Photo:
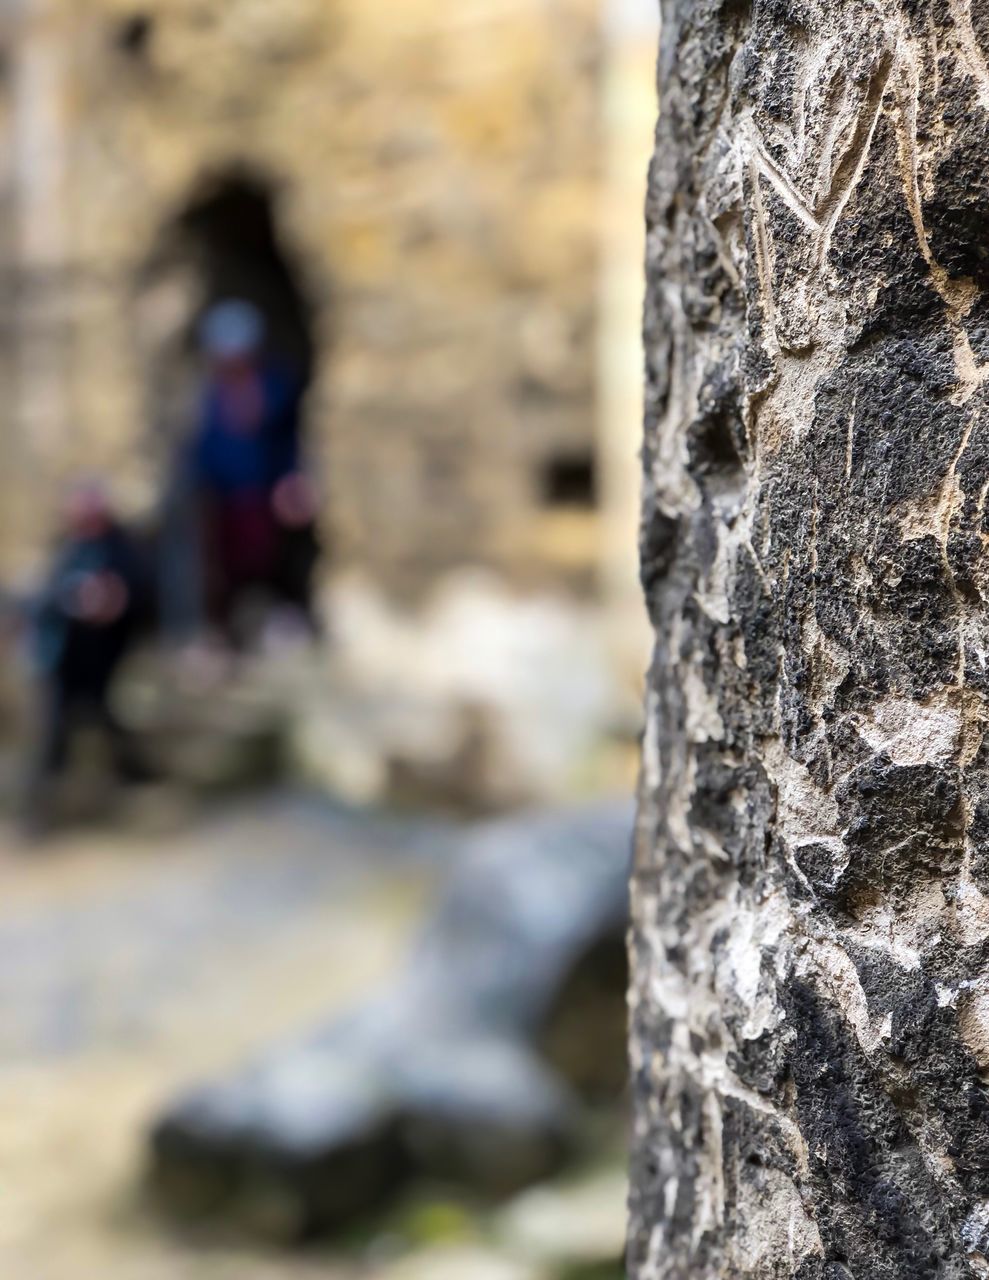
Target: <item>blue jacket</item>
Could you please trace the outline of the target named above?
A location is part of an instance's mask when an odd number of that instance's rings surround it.
[[[299,383],[286,371],[274,365],[265,365],[260,372],[264,409],[262,421],[255,431],[242,431],[230,420],[216,383],[208,383],[202,395],[198,428],[193,443],[193,470],[198,485],[210,493],[222,497],[270,491],[281,478],[298,468],[300,457],[300,424],[301,390]]]

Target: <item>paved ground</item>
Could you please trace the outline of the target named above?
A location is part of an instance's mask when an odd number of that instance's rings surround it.
[[[289,1280],[310,1276],[350,1277],[351,1267],[322,1258],[266,1259],[218,1247],[205,1250],[170,1238],[159,1223],[149,1220],[138,1195],[141,1138],[148,1116],[178,1086],[233,1065],[249,1053],[353,1000],[388,972],[418,918],[451,842],[444,827],[361,819],[284,796],[153,834],[90,833],[37,850],[18,851],[9,838],[0,845],[0,1241],[0,1275],[7,1280]]]

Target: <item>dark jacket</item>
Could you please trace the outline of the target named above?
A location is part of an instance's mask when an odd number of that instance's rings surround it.
[[[34,667],[42,674],[56,677],[96,692],[107,682],[132,641],[148,600],[146,576],[136,544],[122,527],[113,523],[103,534],[93,538],[66,538],[56,551],[46,584],[34,605],[29,647]],[[127,599],[122,614],[111,622],[100,624],[73,617],[73,597],[86,576],[105,573],[117,576],[127,589]]]

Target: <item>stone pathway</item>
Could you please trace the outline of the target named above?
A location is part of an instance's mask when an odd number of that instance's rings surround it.
[[[261,1280],[351,1274],[322,1260],[248,1257],[221,1249],[194,1249],[168,1237],[157,1222],[147,1222],[137,1192],[143,1132],[149,1116],[179,1085],[230,1067],[255,1050],[360,997],[394,964],[422,910],[452,834],[444,828],[355,818],[307,801],[284,797],[256,802],[167,835],[90,834],[21,853],[8,838],[0,847],[0,1276],[15,1280]]]

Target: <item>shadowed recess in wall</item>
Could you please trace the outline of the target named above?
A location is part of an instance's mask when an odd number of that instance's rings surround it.
[[[300,258],[279,224],[277,187],[262,174],[252,169],[238,167],[203,177],[185,206],[164,226],[139,276],[138,293],[146,298],[177,282],[189,300],[176,335],[187,354],[192,349],[195,323],[204,310],[223,297],[240,297],[255,303],[266,316],[271,352],[292,365],[307,384],[314,374],[317,347],[325,335],[325,326],[317,321],[315,291]]]

